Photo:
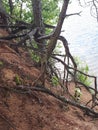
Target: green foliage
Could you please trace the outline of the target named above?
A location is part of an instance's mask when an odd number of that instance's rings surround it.
[[[13,5],[14,9],[13,7],[12,17],[13,17],[18,20],[23,20],[24,21],[25,19],[26,22],[30,22],[32,18],[31,8],[32,10],[31,5],[31,0],[25,1],[27,0],[15,0],[13,1]],[[3,0],[3,3],[5,8],[8,14],[10,11],[9,0]],[[21,5],[22,7],[22,15],[21,12]]]
[[[95,95],[95,91],[91,89],[89,89],[90,93],[93,95]]]
[[[16,83],[16,85],[21,85],[22,83],[22,81],[19,75],[17,75],[19,74],[15,75],[14,80]]]
[[[33,52],[31,56],[33,60],[34,61],[38,63],[39,61],[40,63],[40,58],[37,54]]]
[[[42,0],[42,10],[44,22],[50,24],[55,24],[57,22],[58,18],[58,17],[60,10],[58,6],[58,4],[59,0]]]
[[[2,61],[0,61],[0,67],[2,67],[4,65]]]
[[[52,82],[53,86],[57,86],[59,84],[59,80],[56,76],[52,76]]]
[[[89,70],[89,69],[88,65],[83,62],[77,57],[74,58],[77,65],[77,69],[86,74],[88,74]],[[77,80],[85,84],[85,85],[90,86],[91,83],[90,78],[85,75],[81,74],[82,73],[77,72],[76,76]]]
[[[18,20],[20,20],[24,21],[29,22],[33,21],[32,4],[31,0],[14,0],[13,3],[14,8],[13,11],[12,16]],[[60,10],[58,6],[58,1],[60,0],[42,0],[42,9],[43,19],[45,23],[52,24],[52,25],[55,24],[58,18],[58,17]],[[3,3],[5,8],[8,14],[10,12],[9,1],[10,0],[3,0]],[[22,6],[22,11],[21,9],[21,4]],[[21,13],[22,12],[22,15]]]
[[[62,45],[62,43],[58,41],[56,46],[53,52],[53,53],[57,54],[61,54],[62,53],[60,49],[62,49],[61,43]]]

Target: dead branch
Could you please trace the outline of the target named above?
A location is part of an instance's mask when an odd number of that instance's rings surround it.
[[[80,14],[83,12],[81,11],[77,13],[66,14],[65,17],[74,16],[75,15],[82,16]]]
[[[45,28],[47,28],[54,29],[55,27],[55,26],[44,23]]]
[[[93,90],[94,91],[94,94],[92,94],[92,98],[90,102],[92,101],[92,106],[94,107],[94,106],[96,106],[97,104],[96,104],[96,101],[98,101],[98,99],[97,99],[97,94],[98,94],[97,89],[96,88],[97,86],[95,86],[95,88],[92,88],[93,87],[87,86],[85,84],[82,83],[81,82],[77,81],[77,79],[74,80],[75,83],[77,84],[77,83],[80,84],[83,86],[91,93],[91,91],[90,90]],[[52,56],[54,59],[58,60],[60,62],[64,65],[67,73],[69,73],[72,77],[74,77],[74,73],[73,73],[69,70],[70,67],[69,67],[70,66],[63,62],[61,59],[59,59],[59,58]],[[94,76],[91,76],[86,74],[76,69],[76,70],[73,68],[73,70],[75,70],[77,73],[78,71],[84,75],[89,76],[95,79],[96,79]],[[70,81],[68,80],[68,76],[66,76],[66,81],[65,82],[67,81],[67,80]],[[67,88],[67,90],[68,90],[68,87],[66,82],[66,88]],[[96,85],[96,81],[95,81],[95,85]],[[62,87],[65,88],[65,87]],[[69,92],[69,91],[68,91]],[[70,93],[69,93],[70,94]],[[88,104],[88,103],[87,104]]]
[[[63,64],[65,67],[67,72],[68,71],[73,77],[74,75],[69,69],[75,70],[75,71],[80,73],[86,76],[96,79],[96,77],[91,75],[86,74],[79,70],[69,66],[60,59],[57,57],[53,56],[51,57],[57,60]],[[82,84],[81,82],[77,81],[75,82]],[[96,87],[97,87],[96,85],[95,87],[96,93],[97,91]],[[89,88],[92,89],[94,88]],[[96,81],[96,80],[95,79],[95,81]],[[96,84],[96,83],[95,82],[95,84]]]

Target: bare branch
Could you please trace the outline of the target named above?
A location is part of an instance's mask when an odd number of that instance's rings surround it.
[[[77,13],[68,14],[67,13],[65,17],[67,17],[75,15],[81,16],[82,11],[81,11]]]

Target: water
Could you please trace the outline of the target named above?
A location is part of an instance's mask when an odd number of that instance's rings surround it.
[[[75,16],[71,17],[66,20],[65,21],[63,27],[64,30],[66,31],[61,34],[67,39],[69,43],[69,47],[72,55],[80,57],[81,60],[86,62],[88,64],[89,68],[89,73],[93,75],[98,77],[98,24],[96,20],[92,17],[91,16],[89,12],[89,8],[85,8],[83,12],[81,17],[77,16]]]
[[[89,65],[90,69],[90,72],[97,76],[98,76],[98,38],[97,33],[98,35],[98,29],[96,32],[96,28],[95,30],[88,30],[84,31],[79,34],[77,34],[77,37],[73,43],[70,43],[69,48],[70,46],[70,49],[73,55],[78,56],[82,59],[80,60],[87,61],[85,62]]]

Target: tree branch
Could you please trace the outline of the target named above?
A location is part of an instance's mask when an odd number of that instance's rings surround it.
[[[81,11],[77,13],[66,14],[65,17],[74,16],[75,15],[82,16],[80,14],[83,12]]]
[[[65,17],[68,5],[69,1],[70,0],[63,0],[64,3],[63,4],[61,12],[59,16],[59,19],[56,27],[53,33],[53,35],[52,35],[48,44],[47,51],[47,59],[49,59],[56,45],[57,41],[58,38],[61,32],[61,30]]]

